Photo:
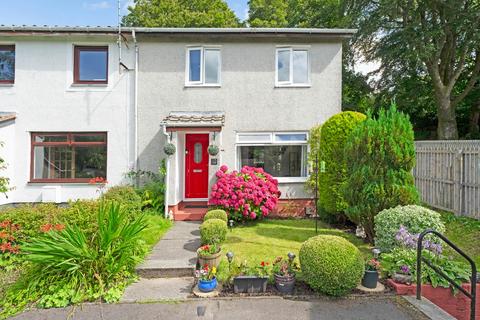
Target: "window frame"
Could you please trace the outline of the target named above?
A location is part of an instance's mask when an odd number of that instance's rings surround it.
[[[0,49],[3,50],[12,50],[14,53],[14,78],[11,80],[0,80],[0,84],[13,84],[15,83],[16,71],[16,48],[15,44],[11,45],[12,44],[0,44]]]
[[[193,46],[188,46],[186,49],[186,54],[185,77],[185,87],[221,87],[222,77],[222,53],[221,46],[215,45],[210,45],[206,46],[200,45]],[[205,50],[215,50],[219,52],[218,69],[218,83],[205,83]],[[190,51],[194,51],[196,50],[200,50],[200,81],[190,81]]]
[[[74,45],[73,81],[73,84],[108,84],[109,76],[109,45],[99,46],[78,45]],[[105,63],[106,71],[105,80],[80,80],[80,69],[79,71],[80,63],[80,51],[93,51],[106,52],[106,59]]]
[[[310,46],[277,46],[275,52],[275,87],[311,87],[311,67]],[[294,71],[293,60],[293,55],[294,51],[307,51],[307,82],[303,83],[297,83],[293,82],[293,75]],[[278,76],[279,76],[278,69],[278,59],[280,51],[286,51],[287,49],[289,52],[289,81],[279,81]]]
[[[52,179],[38,178],[34,178],[34,157],[35,155],[34,150],[36,146],[46,146],[73,147],[77,146],[81,147],[90,146],[105,146],[105,151],[107,155],[105,171],[105,178],[107,181],[108,171],[108,136],[107,132],[31,132],[30,155],[30,183],[88,183],[92,178],[58,178]],[[35,139],[38,136],[67,136],[67,142],[36,142]],[[75,141],[75,136],[92,136],[90,135],[104,136],[104,142],[95,141],[87,142],[81,142]]]
[[[274,132],[236,132],[236,140],[235,150],[236,154],[235,157],[236,161],[235,162],[236,170],[240,170],[242,165],[241,164],[241,153],[240,148],[244,146],[290,146],[294,145],[302,146],[302,158],[301,169],[305,174],[305,176],[295,177],[273,177],[281,183],[303,183],[307,181],[309,176],[308,163],[307,157],[309,149],[308,143],[309,135],[309,131],[292,131],[286,132],[276,131]],[[306,136],[305,141],[283,141],[281,142],[275,141],[275,134],[305,134]],[[257,135],[260,134],[270,134],[270,140],[262,142],[251,142],[245,141],[239,142],[239,135]],[[307,154],[303,154],[304,151]]]

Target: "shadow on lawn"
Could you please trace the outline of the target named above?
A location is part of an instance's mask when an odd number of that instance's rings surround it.
[[[305,228],[300,228],[290,227],[286,226],[282,228],[272,228],[259,226],[255,229],[255,233],[260,236],[279,239],[283,240],[299,242],[303,242],[312,237],[318,235],[331,235],[340,236],[346,238],[347,240],[351,240],[346,233],[340,230],[330,229],[318,229],[318,234],[316,234],[314,230],[312,230]]]

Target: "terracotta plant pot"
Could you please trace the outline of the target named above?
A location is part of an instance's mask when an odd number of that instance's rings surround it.
[[[378,271],[376,270],[370,271],[372,270],[366,270],[364,274],[364,276],[362,280],[362,286],[363,286],[370,289],[375,289],[377,285],[378,279],[379,278]]]
[[[220,262],[222,257],[221,253],[221,249],[218,249],[220,250],[216,253],[211,255],[202,255],[198,254],[198,260],[201,268],[202,267],[205,265],[207,265],[210,267],[215,267],[217,268]]]
[[[295,276],[285,276],[274,274],[275,281],[275,285],[278,291],[282,293],[290,293],[293,291],[295,284],[295,280],[296,282]]]

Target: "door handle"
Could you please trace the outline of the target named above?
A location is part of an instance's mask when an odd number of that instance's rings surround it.
[[[193,172],[196,173],[200,173],[203,171],[200,169],[193,169]]]

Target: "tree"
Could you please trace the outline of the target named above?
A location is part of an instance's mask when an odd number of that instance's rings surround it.
[[[288,25],[287,15],[288,9],[288,1],[280,0],[251,0],[248,2],[249,10],[248,25],[251,27],[276,27],[274,28],[287,27]]]
[[[359,123],[365,120],[366,116],[361,113],[350,111],[346,111],[337,114],[331,117],[322,125],[320,141],[320,161],[325,161],[325,172],[319,172],[319,204],[323,217],[329,220],[340,220],[347,205],[340,190],[346,179],[347,165],[344,156],[344,148],[349,135]]]
[[[384,79],[395,78],[393,75],[406,72],[410,70],[425,70],[432,87],[438,121],[437,130],[438,139],[458,139],[458,130],[456,112],[458,106],[472,90],[480,77],[480,33],[475,31],[480,29],[480,0],[453,0],[441,1],[437,0],[419,1],[389,0],[371,1],[356,1],[357,11],[361,12],[360,29],[357,46],[368,60],[381,60],[381,66],[380,70]],[[466,79],[463,88],[459,89],[459,79]]]
[[[414,136],[411,124],[407,115],[397,111],[394,104],[386,111],[382,109],[376,119],[369,115],[365,121],[361,122],[351,131],[345,146],[346,180],[341,189],[347,205],[345,212],[348,218],[355,223],[362,226],[369,241],[373,243],[374,235],[374,218],[381,210],[401,205],[414,204],[418,202],[419,196],[415,187],[412,169],[415,164],[415,157]]]
[[[223,0],[135,0],[134,5],[128,8],[129,12],[123,19],[123,24],[127,26],[156,27],[240,27],[240,22],[234,13]]]

